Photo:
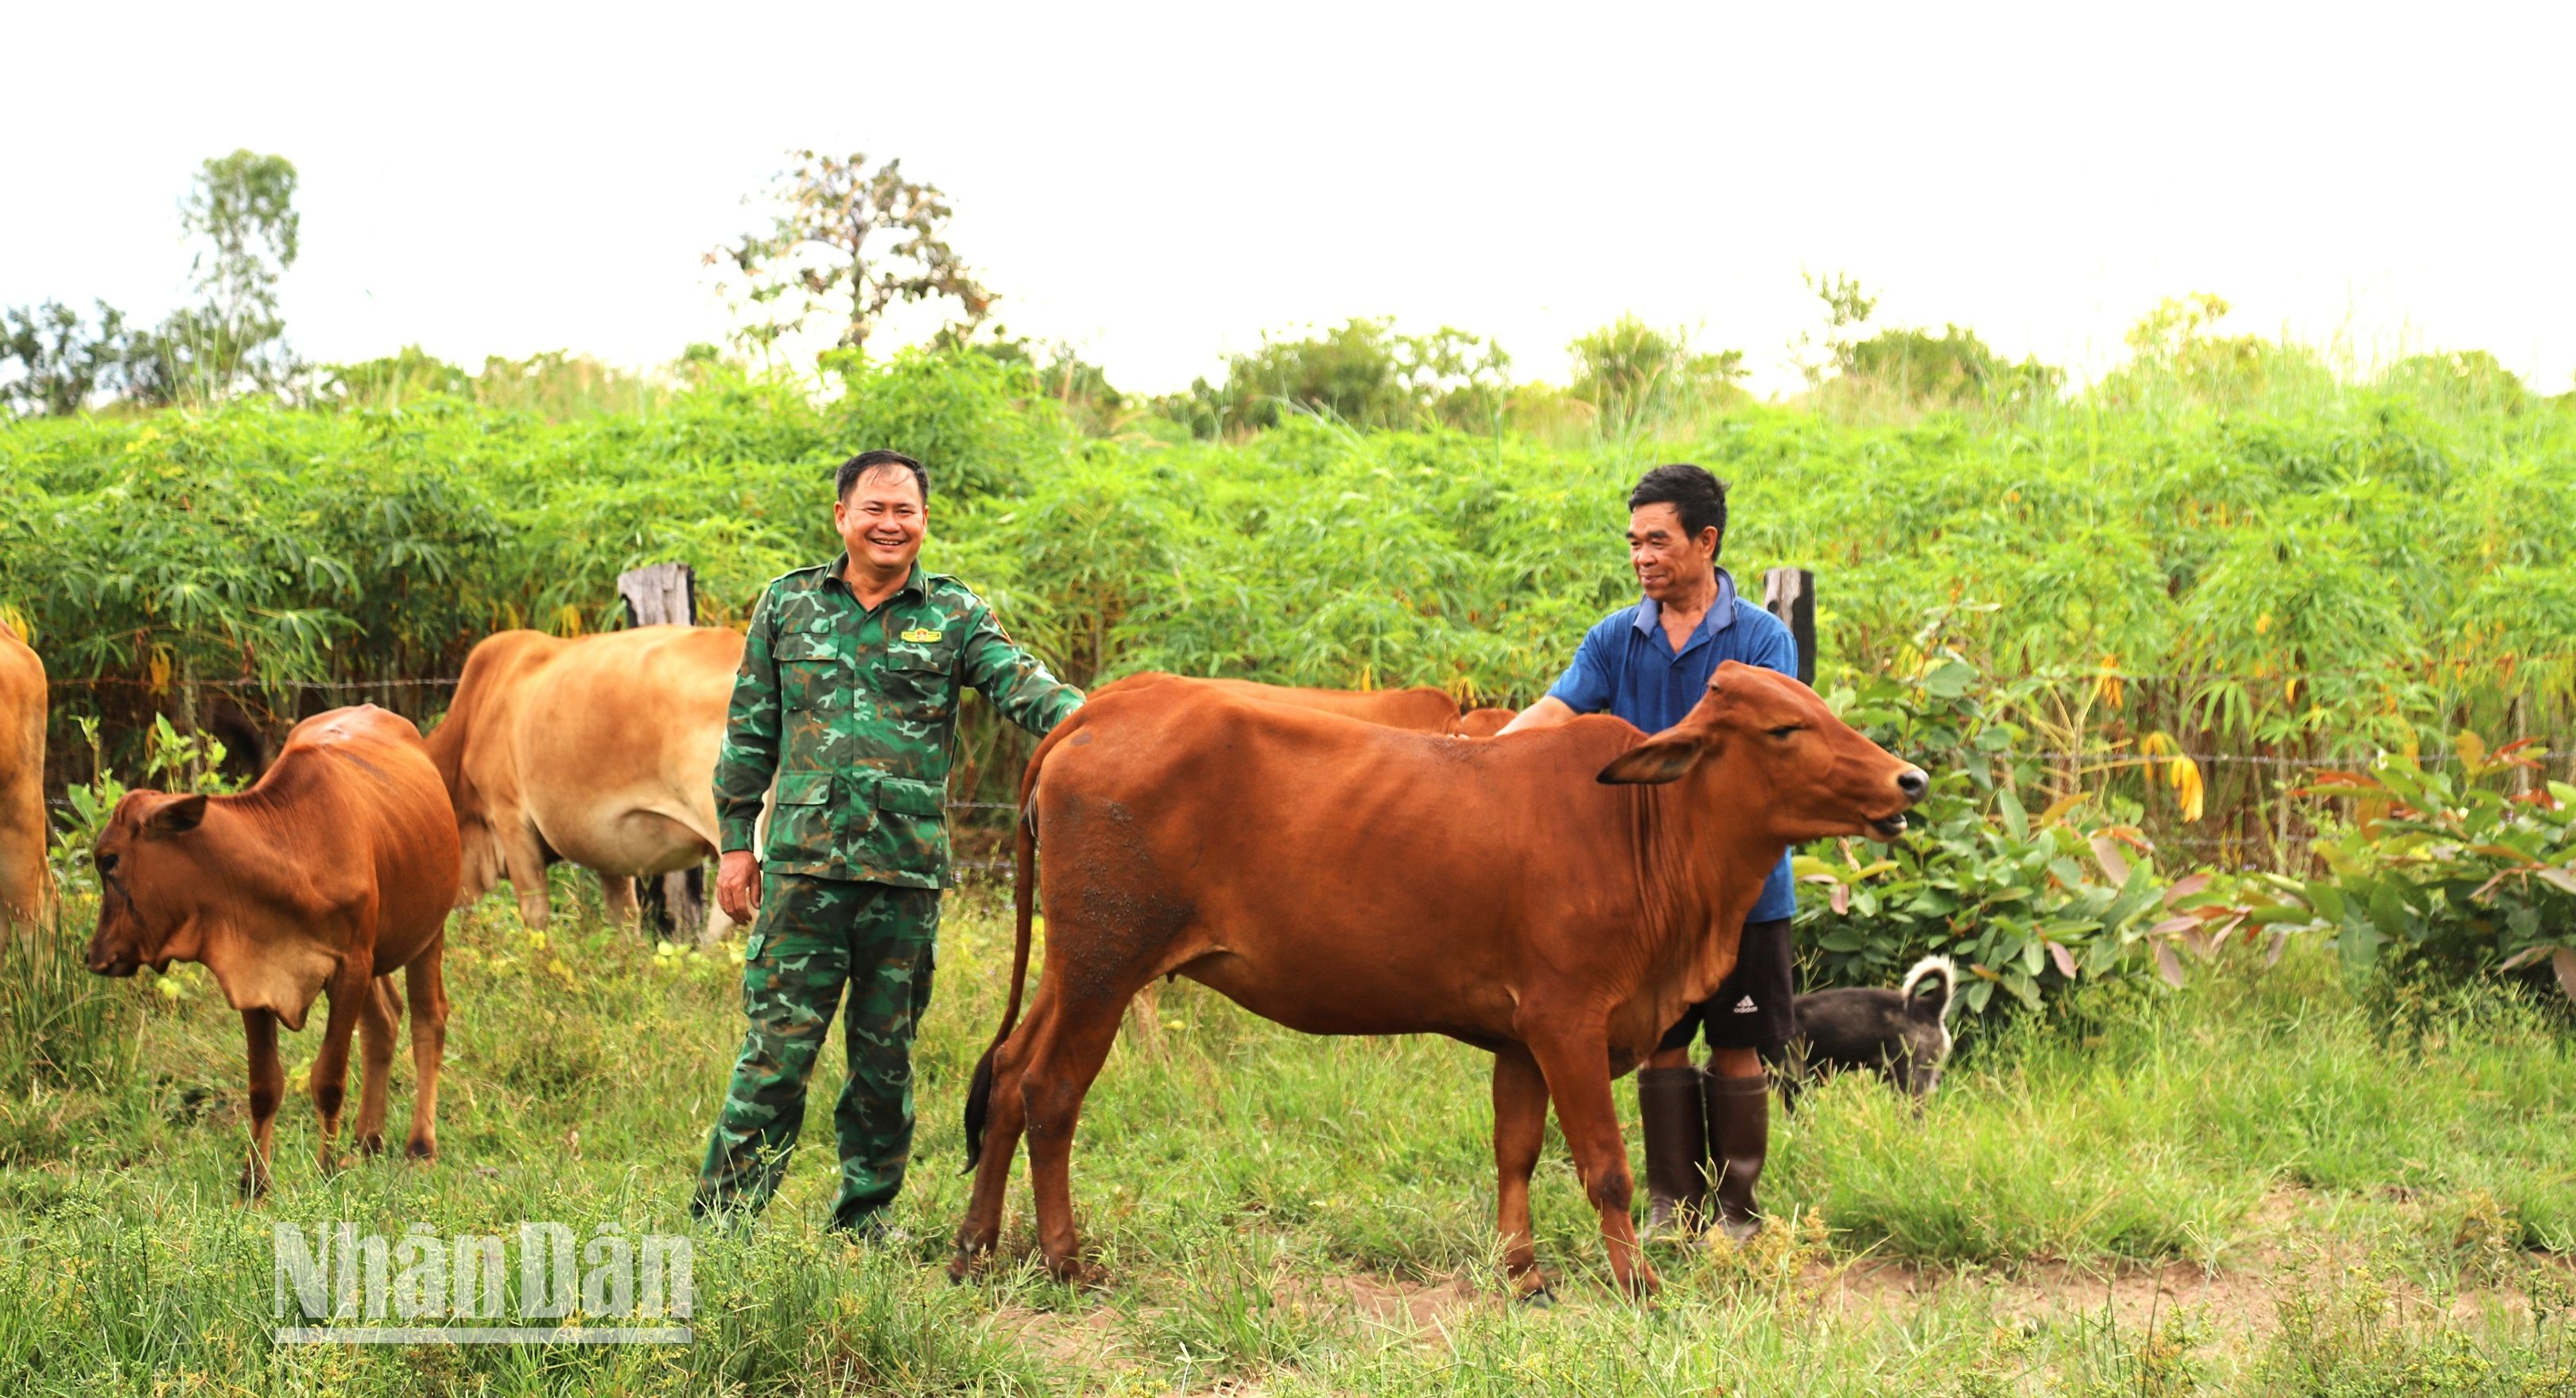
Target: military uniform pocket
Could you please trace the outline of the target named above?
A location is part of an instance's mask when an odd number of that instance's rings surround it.
[[[888,654],[882,673],[886,697],[901,707],[908,716],[931,720],[947,718],[955,703],[955,683],[952,677],[953,658],[927,652],[896,650]]]
[[[799,865],[817,865],[830,860],[836,843],[832,823],[833,774],[825,771],[795,771],[779,773],[766,860]]]
[[[846,707],[849,702],[848,666],[842,657],[833,649],[827,637],[805,634],[781,637],[774,653],[779,675],[781,705],[790,710],[832,710]]]
[[[887,852],[898,867],[931,876],[945,876],[950,853],[949,839],[944,820],[945,784],[889,776],[878,781],[873,802],[884,818]]]

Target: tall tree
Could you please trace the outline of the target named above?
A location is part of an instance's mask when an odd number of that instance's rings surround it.
[[[747,299],[768,316],[742,333],[763,347],[800,328],[818,311],[847,316],[838,344],[861,349],[885,312],[899,303],[952,299],[961,310],[957,324],[969,332],[986,317],[996,297],[979,283],[945,238],[952,211],[938,187],[905,180],[895,159],[872,169],[864,153],[834,157],[805,150],[792,153],[797,165],[778,177],[771,195],[777,207],[771,228],[705,254],[708,265],[733,265],[745,279]],[[881,252],[871,252],[870,241],[881,233],[895,240]]]
[[[0,406],[16,412],[62,416],[79,412],[98,392],[113,392],[119,385],[128,351],[122,313],[99,300],[97,328],[91,329],[77,311],[51,300],[35,308],[12,307],[0,312],[0,363],[17,362],[17,375],[0,382]]]
[[[247,386],[272,391],[286,384],[298,366],[285,344],[276,288],[299,254],[300,216],[292,207],[299,177],[291,160],[244,149],[205,161],[180,209],[183,232],[199,242],[190,270],[202,304],[176,312],[159,332],[158,356],[147,353],[137,380],[157,379],[157,385],[136,384],[155,396],[174,397],[186,389],[207,397],[220,397]]]

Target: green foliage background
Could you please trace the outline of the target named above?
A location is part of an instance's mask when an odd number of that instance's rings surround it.
[[[1736,403],[1641,431],[1371,430],[1300,412],[1239,441],[1086,436],[1026,363],[973,351],[831,358],[820,384],[705,370],[644,408],[559,421],[435,391],[375,394],[366,406],[295,410],[246,400],[206,411],[0,424],[0,613],[21,622],[57,677],[56,779],[89,778],[74,719],[104,717],[110,758],[132,762],[151,721],[220,691],[279,721],[363,696],[432,719],[469,646],[500,627],[585,631],[618,624],[617,572],[672,559],[697,568],[705,620],[736,622],[775,573],[829,556],[828,472],[855,448],[891,444],[930,462],[935,486],[931,564],[983,590],[1018,635],[1082,684],[1147,667],[1340,687],[1434,683],[1475,702],[1528,702],[1558,675],[1583,628],[1633,595],[1618,543],[1625,489],[1647,464],[1696,459],[1735,485],[1725,562],[1750,591],[1768,565],[1805,565],[1819,575],[1820,687],[1913,686],[1890,733],[1964,775],[1946,838],[1979,863],[1977,891],[1912,889],[1949,868],[1901,871],[1906,906],[1970,928],[2022,998],[2062,980],[2052,943],[2085,960],[2171,910],[2122,900],[2088,849],[2099,830],[2134,824],[2167,871],[2207,862],[2284,869],[2303,861],[2316,806],[2285,794],[2307,763],[2446,748],[2455,729],[2509,738],[2564,732],[2576,690],[2576,570],[2564,533],[2576,513],[2576,416],[2562,402],[2498,396],[2477,363],[2427,361],[2370,388],[2281,373],[2220,399],[2188,391],[2208,366],[2142,358],[2103,394],[1864,422],[1809,406]],[[1862,980],[1945,938],[1893,914],[1829,950]],[[1025,749],[986,715],[969,721],[958,798],[998,793]],[[1974,675],[1974,742],[1932,720],[1959,694]],[[2147,749],[2227,758],[2193,765],[2190,787]]]

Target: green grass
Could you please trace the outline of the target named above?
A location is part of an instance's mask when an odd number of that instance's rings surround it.
[[[2576,1243],[2576,1057],[2562,1012],[2482,991],[2408,1000],[2353,992],[2321,956],[2221,969],[2182,995],[2114,987],[1970,1046],[1921,1115],[1865,1082],[1828,1083],[1778,1133],[1766,1200],[1793,1222],[1747,1253],[1667,1253],[1660,1300],[1640,1309],[1608,1293],[1595,1231],[1561,1146],[1552,1141],[1535,1192],[1542,1264],[1559,1278],[1552,1308],[1508,1304],[1494,1270],[1484,1057],[1440,1040],[1315,1040],[1287,1034],[1184,982],[1166,989],[1161,1056],[1121,1043],[1091,1100],[1076,1154],[1076,1203],[1110,1282],[1098,1293],[1068,1292],[1025,1263],[959,1288],[939,1270],[965,1196],[958,1119],[966,1075],[997,1017],[1010,948],[998,907],[953,899],[919,1065],[922,1127],[895,1244],[853,1250],[820,1234],[833,1186],[828,1114],[836,1067],[815,1082],[810,1134],[776,1206],[748,1237],[699,1237],[697,1342],[684,1348],[274,1349],[271,1226],[350,1218],[373,1230],[498,1231],[530,1219],[675,1232],[741,1025],[731,960],[666,956],[582,917],[540,942],[496,898],[453,931],[451,1035],[438,1165],[367,1163],[321,1178],[309,1101],[292,1093],[279,1118],[276,1192],[254,1209],[233,1201],[244,1115],[239,1025],[201,971],[121,987],[95,1032],[125,1045],[111,1053],[48,1040],[62,1068],[18,1074],[0,1105],[0,1391],[322,1393],[1257,1391],[1272,1393],[2576,1393],[2568,1258]],[[291,1085],[315,1051],[319,1022],[284,1042]],[[20,1053],[26,998],[13,983],[0,1049]],[[1005,1253],[1030,1244],[1023,1166]],[[408,1060],[398,1065],[394,1124],[409,1113]]]

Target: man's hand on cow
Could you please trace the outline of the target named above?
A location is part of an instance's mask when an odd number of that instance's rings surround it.
[[[717,884],[717,902],[728,917],[740,924],[751,924],[760,901],[760,882],[759,863],[755,854],[748,850],[734,850],[722,854]]]

